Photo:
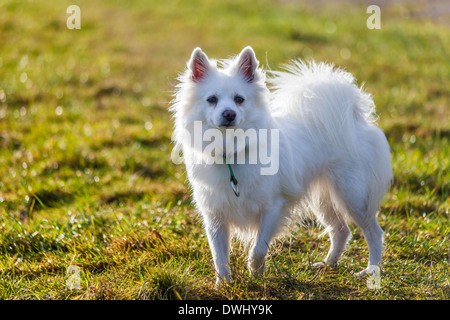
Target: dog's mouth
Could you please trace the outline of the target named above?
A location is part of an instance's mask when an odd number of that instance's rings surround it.
[[[235,121],[231,122],[229,122],[221,123],[219,127],[226,128],[236,127],[235,126],[237,125],[233,122]]]
[[[210,126],[222,131],[224,131],[227,129],[235,129],[239,128],[239,121],[236,120],[238,119],[229,120],[225,119],[221,119],[217,121],[212,120],[214,121],[209,122],[209,124]]]
[[[235,119],[231,120],[223,119],[217,124],[219,124],[218,128],[236,128],[238,124],[238,123]]]

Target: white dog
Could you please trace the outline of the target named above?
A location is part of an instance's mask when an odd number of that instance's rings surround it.
[[[316,266],[335,266],[351,235],[346,221],[352,220],[361,228],[369,249],[368,267],[357,275],[362,276],[372,272],[380,264],[383,244],[383,232],[376,219],[380,202],[389,187],[392,176],[389,145],[383,132],[374,125],[374,104],[371,96],[356,86],[352,74],[322,63],[294,61],[284,72],[272,72],[269,81],[271,90],[267,89],[265,72],[258,67],[259,63],[251,47],[246,47],[237,57],[222,61],[211,60],[197,47],[193,52],[187,69],[180,77],[172,107],[175,124],[174,139],[182,151],[196,206],[201,213],[212,253],[218,281],[230,279],[229,257],[230,243],[233,233],[250,241],[249,266],[252,273],[263,273],[265,266],[265,257],[272,239],[281,232],[295,212],[312,213],[326,228],[331,240],[331,247],[324,261]],[[244,135],[245,143],[236,146],[235,141]],[[273,170],[263,171],[271,166]],[[267,156],[263,161],[262,154]]]

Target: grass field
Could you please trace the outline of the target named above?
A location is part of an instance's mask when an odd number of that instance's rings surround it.
[[[216,1],[76,1],[81,9],[81,30],[68,30],[66,9],[73,1],[40,1],[28,2],[5,0],[0,6],[0,299],[450,299],[450,222],[449,217],[450,139],[450,31],[448,26],[412,16],[422,5],[412,3],[381,7],[381,30],[369,30],[366,26],[367,15],[365,6],[305,6],[292,1]],[[370,289],[365,281],[352,276],[366,266],[368,251],[359,229],[352,225],[353,237],[336,270],[317,271],[310,266],[325,257],[330,242],[317,225],[293,226],[292,234],[278,239],[270,249],[265,277],[260,279],[250,277],[246,266],[246,250],[240,242],[234,242],[231,256],[232,282],[215,290],[213,264],[200,218],[191,202],[183,166],[173,164],[170,158],[172,125],[168,109],[177,74],[182,71],[193,48],[199,45],[211,57],[225,58],[237,53],[250,44],[264,65],[273,69],[295,57],[332,62],[352,73],[374,97],[380,118],[378,123],[386,133],[392,149],[394,183],[382,205],[378,220],[385,232],[385,250],[380,289]],[[70,266],[78,266],[80,286],[72,290],[67,286]]]

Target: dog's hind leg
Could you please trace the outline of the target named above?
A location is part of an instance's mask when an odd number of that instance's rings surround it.
[[[343,252],[348,241],[351,235],[350,229],[345,221],[337,214],[335,214],[334,217],[330,217],[329,223],[327,227],[330,238],[331,244],[329,251],[325,259],[326,266],[335,267],[337,264],[338,260]]]
[[[325,227],[325,231],[329,234],[331,243],[330,248],[324,262],[325,262],[326,266],[333,267],[337,265],[338,260],[342,254],[351,235],[350,230],[343,216],[338,212],[336,210],[329,196],[321,199],[320,212],[316,212],[316,215]],[[314,267],[324,267],[323,263],[319,262],[314,264]]]
[[[349,176],[339,184],[339,191],[340,197],[347,208],[346,212],[362,231],[369,250],[369,256],[368,267],[356,275],[358,276],[364,276],[369,273],[371,273],[378,268],[381,261],[383,246],[383,232],[377,220],[377,213],[379,206],[379,196],[373,194],[370,190],[370,186],[363,183],[355,183],[359,178],[363,177],[360,171],[359,175]],[[355,169],[354,174],[358,173]],[[364,181],[363,178],[358,181]]]
[[[380,262],[381,262],[383,246],[383,231],[380,226],[374,214],[374,216],[367,220],[362,222],[356,222],[362,230],[364,237],[369,249],[369,256],[368,267],[355,275],[358,277],[363,277],[374,272],[376,272],[379,267]]]

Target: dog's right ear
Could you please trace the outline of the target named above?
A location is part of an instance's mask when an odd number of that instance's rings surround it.
[[[204,52],[198,47],[192,52],[192,53],[190,61],[188,63],[188,67],[192,73],[192,78],[194,82],[198,82],[202,80],[206,75],[208,71],[209,62],[208,58]]]

